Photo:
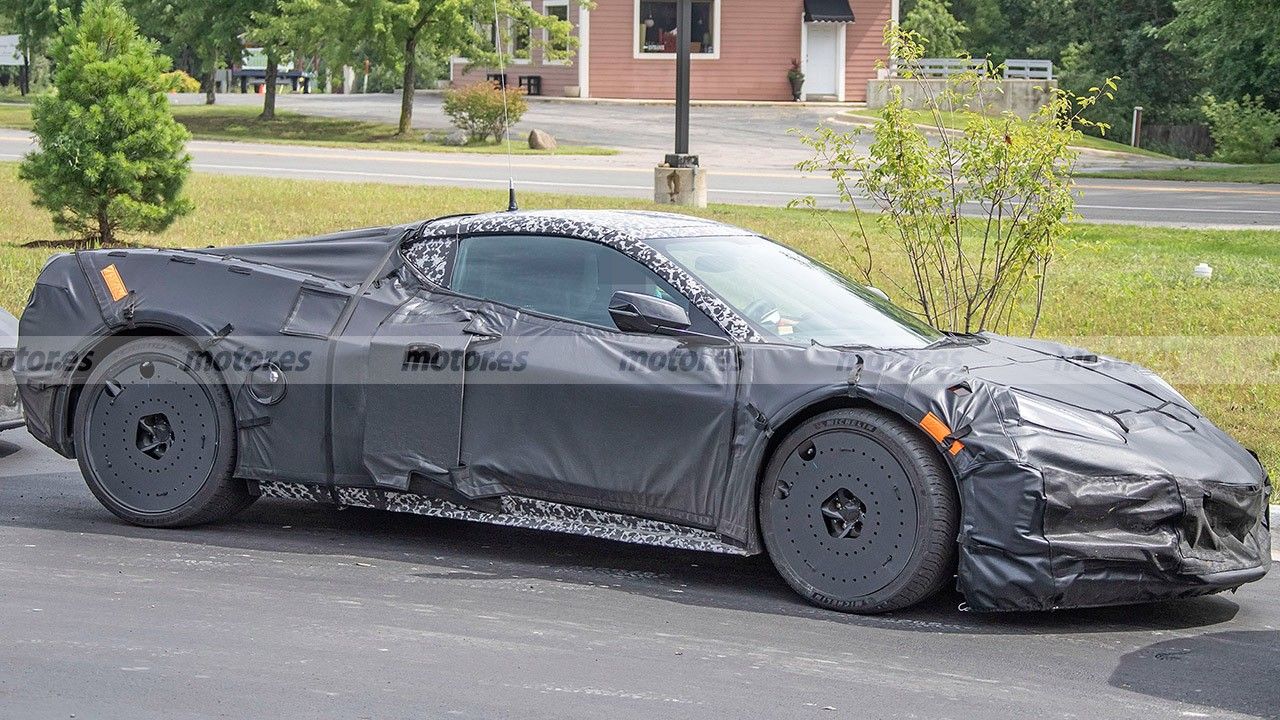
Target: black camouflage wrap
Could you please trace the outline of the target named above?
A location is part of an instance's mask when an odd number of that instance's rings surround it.
[[[58,341],[86,358],[121,333],[165,332],[185,335],[204,352],[252,353],[281,342],[311,358],[307,369],[286,372],[289,391],[277,405],[254,402],[243,370],[225,369],[239,425],[237,471],[265,494],[584,534],[668,546],[750,554],[762,551],[754,504],[763,466],[786,431],[821,409],[872,404],[918,427],[930,414],[947,430],[936,446],[955,477],[962,506],[957,584],[974,610],[1032,610],[1125,603],[1219,592],[1260,578],[1270,566],[1266,474],[1259,462],[1162,381],[1138,367],[1062,345],[983,334],[920,350],[843,349],[769,343],[746,319],[650,244],[671,237],[746,236],[750,232],[702,219],[656,213],[549,211],[464,216],[289,242],[206,250],[111,250],[57,256],[42,271],[20,326],[20,343],[35,347]],[[484,234],[557,235],[607,245],[643,264],[686,296],[724,335],[695,343],[568,322],[453,293],[447,287],[458,242]],[[17,378],[33,435],[65,455],[75,456],[68,428],[77,390],[71,368],[19,368]],[[113,301],[100,277],[113,264],[129,286],[129,296]],[[434,358],[467,358],[455,367]],[[670,367],[634,358],[671,359]]]

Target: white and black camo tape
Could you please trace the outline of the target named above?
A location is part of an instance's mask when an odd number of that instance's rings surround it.
[[[424,224],[417,238],[408,241],[404,256],[428,281],[443,286],[453,257],[457,239],[471,235],[502,234],[554,235],[597,242],[615,249],[647,267],[682,293],[737,342],[758,342],[762,339],[743,317],[686,271],[650,245],[648,239],[678,237],[752,235],[749,231],[705,219],[673,214],[631,211],[532,211],[443,218]]]

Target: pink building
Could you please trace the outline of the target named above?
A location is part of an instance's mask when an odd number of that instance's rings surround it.
[[[868,81],[876,76],[876,63],[888,57],[881,38],[885,24],[897,17],[898,0],[693,0],[692,95],[695,100],[790,100],[792,95],[786,74],[793,60],[800,60],[805,77],[803,99],[865,101]],[[531,0],[535,9],[571,21],[580,43],[576,55],[571,61],[547,62],[541,49],[515,33],[506,52],[515,57],[507,68],[508,83],[527,85],[533,77],[544,95],[598,98],[672,99],[675,85],[675,0],[595,0],[595,8],[588,12],[574,0]],[[494,69],[469,66],[466,60],[454,59],[450,74],[455,85],[481,80]]]

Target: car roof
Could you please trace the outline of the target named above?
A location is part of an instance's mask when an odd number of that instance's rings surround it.
[[[709,219],[673,213],[630,210],[537,210],[533,211],[500,212],[447,217],[429,221],[423,225],[420,237],[502,233],[506,234],[561,235],[597,240],[610,236],[622,236],[636,240],[694,237],[747,237],[756,235],[748,230]]]

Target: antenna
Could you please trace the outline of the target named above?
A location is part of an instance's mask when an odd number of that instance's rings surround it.
[[[508,106],[507,83],[506,69],[501,46],[502,36],[501,29],[498,25],[499,19],[499,10],[497,0],[493,0],[494,18],[496,32],[495,37],[498,41],[495,48],[497,53],[499,73],[499,83],[503,101],[504,132],[507,149],[508,179],[508,212],[515,212],[519,209],[515,190],[513,164],[513,154]]]

